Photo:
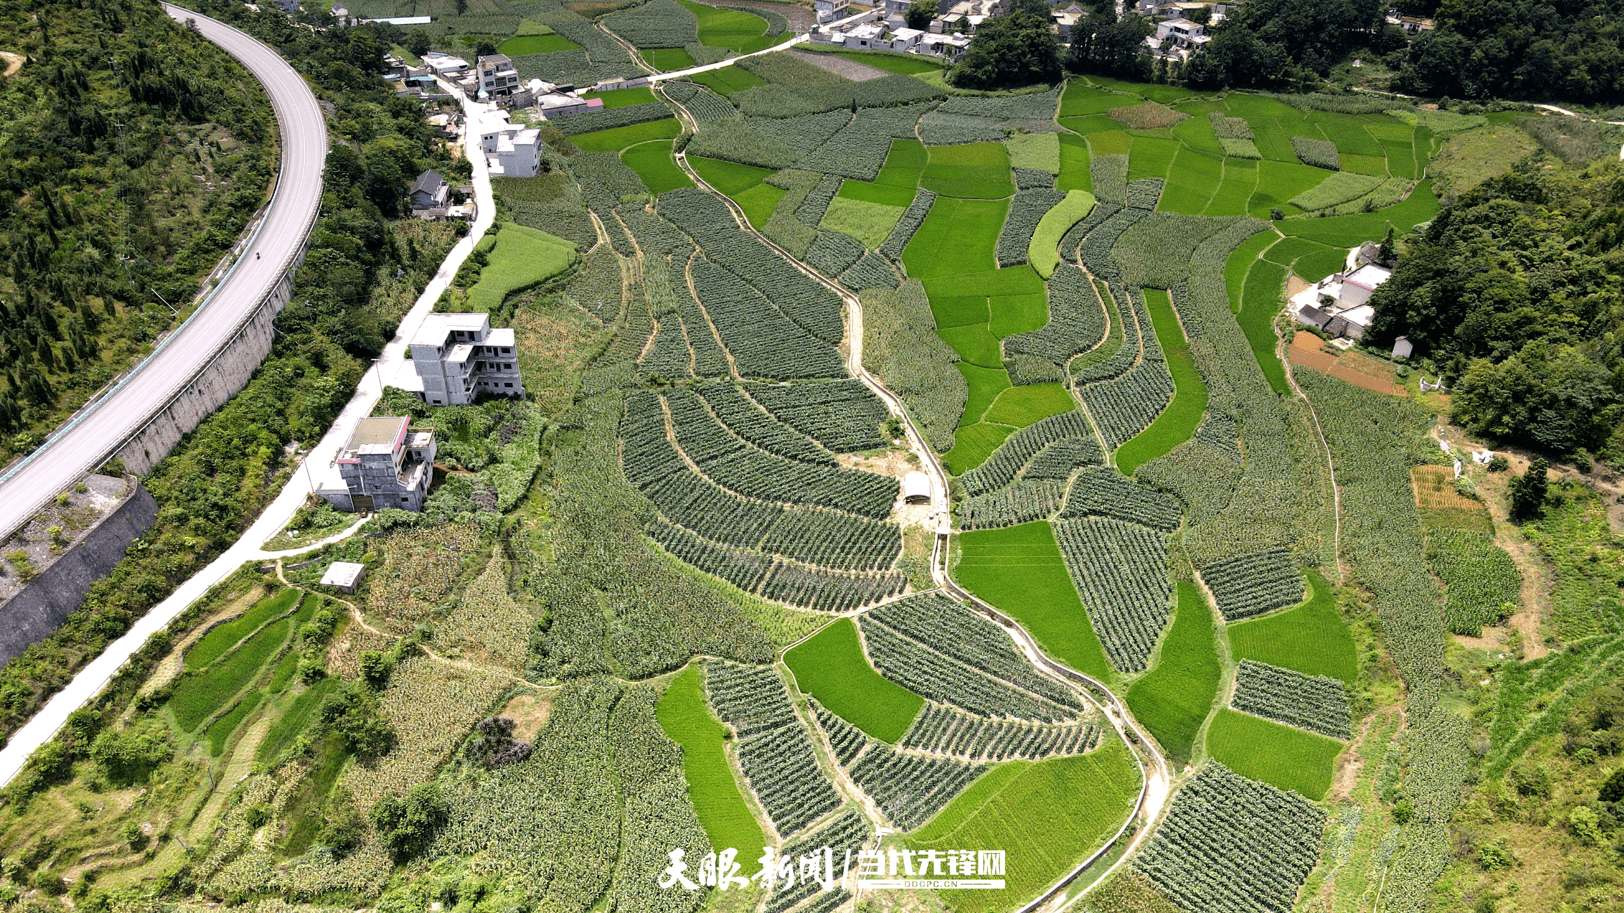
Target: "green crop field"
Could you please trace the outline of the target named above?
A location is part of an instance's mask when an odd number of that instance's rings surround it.
[[[1207,732],[1206,745],[1209,755],[1238,773],[1302,795],[1316,802],[1322,798],[1332,782],[1335,761],[1345,746],[1337,740],[1225,708],[1219,710]]]
[[[752,73],[734,65],[718,69],[695,74],[687,78],[696,83],[704,85],[725,97],[752,87],[765,85],[766,81]]]
[[[510,294],[532,287],[542,281],[567,269],[578,258],[574,243],[538,230],[514,224],[506,224],[496,236],[497,242],[480,274],[478,282],[469,291],[469,304],[476,310],[495,311]]]
[[[697,65],[687,50],[680,48],[658,48],[656,49],[645,49],[640,52],[643,59],[658,70],[664,72],[669,72],[687,69]]]
[[[910,276],[925,279],[994,269],[997,240],[1009,205],[1007,200],[952,199],[944,197],[937,200],[926,219],[905,250],[903,260]],[[954,256],[942,256],[943,250],[953,250]]]
[[[961,425],[955,432],[954,447],[941,457],[950,473],[961,474],[985,462],[992,454],[1015,430],[1012,426],[978,421]],[[971,372],[988,372],[990,369],[983,369],[960,363],[957,368],[969,378]],[[996,373],[1007,388],[1009,382],[1003,370],[999,369]],[[976,389],[972,387],[971,396],[977,395]]]
[[[266,695],[262,692],[250,692],[228,713],[220,717],[206,729],[202,740],[207,744],[210,757],[217,757],[222,753],[229,738],[238,727],[263,701]]]
[[[1077,406],[1070,393],[1063,385],[1056,383],[1044,383],[1012,387],[1001,392],[984,414],[982,421],[1007,425],[1017,428],[1026,427],[1048,416],[1073,411]]]
[[[598,93],[588,93],[582,97],[602,99],[605,109],[611,109],[655,102],[658,100],[651,89],[646,87],[637,87],[609,91]]]
[[[256,603],[239,617],[216,626],[185,651],[184,660],[187,670],[195,670],[205,667],[271,619],[292,609],[299,600],[300,594],[298,590],[284,589]]]
[[[1061,556],[1052,528],[1045,521],[992,530],[967,531],[958,536],[962,556],[953,574],[964,587],[1018,620],[1049,654],[1073,668],[1109,683],[1114,675]]]
[[[681,133],[680,123],[673,117],[659,120],[587,133],[571,137],[570,142],[584,151],[619,151],[633,145],[659,139],[672,139]]]
[[[1101,114],[1109,110],[1133,103],[1134,98],[1094,86],[1083,81],[1074,79],[1068,82],[1062,96],[1059,115],[1065,117]]]
[[[1337,608],[1332,587],[1318,572],[1310,570],[1307,575],[1311,596],[1303,605],[1258,618],[1230,624],[1227,631],[1232,654],[1237,659],[1249,659],[1291,669],[1310,675],[1322,675],[1339,679],[1350,685],[1355,682],[1358,670],[1357,653],[1351,634]]]
[[[707,46],[727,49],[735,54],[744,54],[770,47],[783,40],[782,36],[774,38],[764,36],[768,24],[762,18],[740,10],[729,10],[692,2],[680,0],[682,6],[695,13],[698,18],[698,34],[700,43]]]
[[[865,247],[872,249],[880,247],[905,211],[905,206],[888,205],[840,195],[832,200],[821,224],[825,228],[845,233],[862,242]]]
[[[1168,181],[1158,206],[1162,210],[1197,215],[1202,213],[1223,181],[1224,171],[1224,160],[1186,147],[1178,150],[1168,176]],[[1207,122],[1207,118],[1192,118],[1190,122],[1198,121]]]
[[[1062,191],[1092,191],[1092,181],[1090,164],[1091,160],[1088,143],[1082,136],[1061,135],[1060,140],[1060,172],[1055,188]]]
[[[875,738],[894,743],[905,733],[924,704],[922,697],[878,674],[865,658],[856,625],[849,618],[842,618],[829,625],[814,636],[786,652],[784,660],[794,674],[800,690],[813,696],[827,708]]]
[[[733,198],[740,206],[753,227],[762,229],[772,214],[778,202],[785,194],[785,190],[769,184],[762,183],[736,194]]]
[[[558,52],[579,49],[578,45],[560,35],[550,34],[511,37],[501,42],[497,49],[498,53],[510,56],[517,56]]]
[[[1284,298],[1286,268],[1267,260],[1254,260],[1247,273],[1238,320],[1261,370],[1276,393],[1283,395],[1289,391],[1284,369],[1276,350],[1279,340],[1274,328],[1274,316],[1280,312]]]
[[[652,193],[658,194],[677,188],[694,186],[693,182],[676,164],[672,156],[671,142],[664,140],[654,140],[629,147],[620,153],[622,161],[636,172]]]
[[[741,859],[758,859],[766,840],[762,829],[742,794],[727,757],[725,748],[728,731],[711,713],[702,690],[699,666],[692,666],[676,676],[661,697],[656,711],[658,720],[666,735],[683,748],[682,769],[700,822],[713,848],[736,848]]]
[[[1166,454],[1192,437],[1205,412],[1209,396],[1207,388],[1195,365],[1167,291],[1147,288],[1144,293],[1148,311],[1175,387],[1174,396],[1169,404],[1151,425],[1118,448],[1115,457],[1119,469],[1128,475],[1146,462]]]
[[[930,147],[928,163],[920,179],[920,186],[946,196],[979,200],[991,200],[1011,196],[1014,192],[1008,155],[1003,143],[978,143],[963,145]]]
[[[1213,613],[1199,589],[1192,583],[1180,582],[1175,616],[1162,645],[1156,666],[1128,690],[1126,699],[1136,718],[1147,727],[1165,751],[1177,761],[1186,762],[1190,759],[1198,732],[1212,707],[1221,677],[1221,668],[1216,646],[1217,627]]]
[[[981,913],[1014,909],[1027,902],[1113,836],[1131,812],[1140,788],[1140,775],[1125,745],[1114,738],[1091,754],[1036,762],[1012,761],[983,776],[906,841],[911,848],[945,850],[967,848],[1004,850],[1008,861],[1004,890],[944,891],[943,898],[961,913]]]
[[[698,156],[688,156],[689,164],[698,175],[717,190],[729,196],[734,196],[756,186],[773,173],[771,170],[743,164]]]
[[[879,183],[870,183],[847,178],[843,183],[836,199],[845,199],[904,209],[912,202],[916,190],[912,185],[904,186],[895,186]]]
[[[1248,214],[1251,199],[1255,194],[1258,183],[1259,167],[1257,162],[1244,159],[1231,157],[1224,160],[1222,182],[1212,196],[1202,214],[1209,217],[1244,216]]]
[[[928,163],[930,155],[923,143],[916,139],[892,139],[888,154],[876,179],[875,184],[903,188],[909,191],[909,201]]]
[[[1255,261],[1274,244],[1280,240],[1279,236],[1271,231],[1263,231],[1249,238],[1236,248],[1226,263],[1225,272],[1225,283],[1232,310],[1238,313],[1242,308],[1245,283],[1248,272]]]

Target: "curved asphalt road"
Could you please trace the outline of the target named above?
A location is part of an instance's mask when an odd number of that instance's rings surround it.
[[[0,537],[16,530],[58,493],[107,460],[133,434],[164,408],[182,387],[227,344],[243,322],[282,278],[303,245],[316,217],[322,193],[322,175],[328,144],[324,115],[302,77],[272,49],[235,28],[166,3],[167,14],[180,21],[195,20],[198,32],[236,57],[265,88],[271,100],[281,135],[281,164],[271,201],[235,264],[199,307],[146,358],[99,400],[82,409],[37,450],[0,474]]]

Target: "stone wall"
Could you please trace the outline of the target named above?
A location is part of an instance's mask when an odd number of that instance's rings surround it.
[[[21,654],[26,647],[49,636],[70,614],[79,608],[88,589],[122,560],[129,545],[154,524],[157,514],[157,503],[145,488],[137,485],[130,495],[38,576],[0,606],[0,667]]]
[[[168,405],[157,413],[113,454],[129,472],[144,475],[163,459],[180,439],[242,389],[270,351],[274,335],[274,319],[291,298],[293,269],[290,269],[267,297],[240,327],[230,343],[202,368]]]

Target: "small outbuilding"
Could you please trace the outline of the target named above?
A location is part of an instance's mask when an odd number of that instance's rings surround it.
[[[932,486],[929,478],[924,472],[914,471],[906,474],[902,481],[903,500],[905,504],[928,504],[932,499]]]
[[[356,590],[366,569],[363,564],[351,562],[338,562],[334,561],[328,568],[320,581],[322,585],[334,588],[347,594],[353,594]]]
[[[1413,352],[1413,346],[1406,336],[1399,336],[1394,343],[1392,351],[1392,357],[1396,359],[1406,359],[1410,358]]]

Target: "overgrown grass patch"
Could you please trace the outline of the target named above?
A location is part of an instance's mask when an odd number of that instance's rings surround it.
[[[1001,529],[964,532],[958,537],[962,556],[953,574],[964,587],[1018,620],[1050,655],[1072,667],[1109,684],[1114,675],[1063,560],[1049,522],[1036,522]]]
[[[1009,151],[1011,168],[1037,170],[1059,175],[1061,167],[1061,142],[1060,135],[1055,133],[1035,133],[1014,136],[1005,141]]]
[[[814,697],[828,709],[873,737],[894,744],[906,731],[925,703],[920,696],[882,676],[874,670],[865,657],[856,626],[849,618],[842,618],[829,625],[817,634],[786,652],[785,662],[794,674],[799,689]]]
[[[1028,247],[1028,261],[1036,272],[1045,279],[1052,276],[1060,261],[1058,243],[1068,230],[1092,211],[1096,203],[1092,194],[1085,190],[1068,190],[1066,198],[1046,212],[1040,220]]]
[[[468,291],[468,303],[474,311],[495,311],[510,294],[529,288],[567,269],[577,258],[576,248],[573,242],[527,227],[511,223],[503,226],[497,236],[497,242],[479,276],[479,281]]]
[[[823,227],[847,234],[861,242],[869,249],[876,249],[884,242],[904,212],[906,205],[889,205],[838,195],[831,202],[822,222]],[[854,183],[846,180],[845,184]]]
[[[1217,628],[1213,614],[1203,595],[1193,583],[1181,582],[1178,587],[1175,616],[1161,647],[1156,667],[1128,689],[1126,699],[1136,718],[1147,727],[1165,751],[1177,761],[1186,763],[1192,756],[1196,737],[1214,703],[1221,676],[1221,668],[1216,646]]]

